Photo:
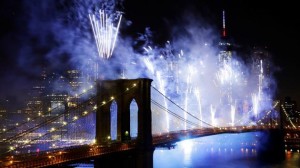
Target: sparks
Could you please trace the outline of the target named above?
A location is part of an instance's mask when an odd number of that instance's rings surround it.
[[[107,14],[106,14],[104,10],[99,10],[99,16],[93,14],[89,14],[89,17],[93,32],[94,37],[95,39],[98,52],[99,56],[104,59],[108,59],[112,56],[116,41],[122,17],[121,13],[118,18],[118,22],[116,28],[113,24],[113,21],[111,17]]]

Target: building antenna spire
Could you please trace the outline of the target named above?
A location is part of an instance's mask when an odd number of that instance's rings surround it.
[[[225,19],[225,10],[222,11],[223,21],[223,25],[222,36],[225,37],[226,37],[226,27],[225,22],[226,24]]]

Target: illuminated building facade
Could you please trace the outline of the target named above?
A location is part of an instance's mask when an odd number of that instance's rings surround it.
[[[251,73],[254,74],[255,78],[255,79],[250,80],[257,86],[257,90],[259,94],[268,93],[270,92],[270,86],[269,86],[271,82],[269,81],[271,77],[270,68],[270,61],[271,57],[269,52],[265,46],[265,48],[257,47],[253,47],[251,58],[252,60]],[[260,95],[261,97],[263,96],[261,95]]]
[[[7,108],[5,106],[5,100],[0,100],[0,120],[3,122],[0,122],[0,132],[3,131],[5,131],[6,127],[6,123],[5,121],[7,117]]]
[[[232,88],[234,81],[234,76],[232,76],[235,65],[233,59],[233,44],[230,40],[228,36],[226,28],[225,12],[223,9],[222,14],[222,29],[221,38],[218,44],[219,53],[218,54],[218,69],[219,67],[218,74],[218,80],[220,88],[219,90],[220,92],[220,100],[221,108],[223,109],[217,109],[216,118],[220,119],[225,117],[223,113],[227,113],[232,110],[231,109],[232,105],[235,104],[235,100],[233,100],[233,95],[232,97],[233,92]]]
[[[232,56],[233,44],[231,43],[227,34],[226,25],[225,15],[225,11],[223,9],[222,16],[222,23],[223,27],[222,28],[222,32],[221,39],[218,45],[220,50],[219,53],[218,57],[219,59],[219,66],[224,66],[224,64],[229,63],[231,62]]]
[[[41,74],[39,78],[35,81],[33,86],[28,93],[28,97],[30,98],[27,102],[27,106],[25,109],[25,113],[26,113],[28,117],[35,117],[36,115],[41,116],[43,111],[43,99],[45,96],[46,88],[47,80],[46,82],[47,76],[45,69]]]

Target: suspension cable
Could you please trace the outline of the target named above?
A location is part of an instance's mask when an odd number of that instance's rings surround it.
[[[151,99],[152,104],[153,103],[158,107],[168,113],[172,115],[178,119],[185,122],[190,124],[194,126],[199,126],[199,125],[182,117],[168,109],[162,105],[155,101]]]
[[[157,91],[159,93],[165,98],[168,100],[183,111],[197,120],[203,123],[212,127],[219,128],[219,127],[214,126],[198,118],[184,109],[178,105],[173,101],[167,97],[161,92],[153,86],[151,84],[151,87]]]
[[[5,131],[1,132],[0,131],[0,135],[7,132],[17,129],[26,124],[30,122],[30,120],[28,121],[26,121],[21,123],[16,126],[10,128]],[[63,105],[59,104],[59,105],[53,108],[52,107],[50,111],[43,112],[42,115],[46,115],[46,113],[50,113],[52,111],[61,108],[59,107],[63,107]],[[93,87],[92,87],[86,91],[83,92],[78,95],[79,96],[81,96],[87,93],[92,90],[93,90]],[[33,117],[31,120],[34,120],[40,117],[41,116],[35,116],[37,117]]]

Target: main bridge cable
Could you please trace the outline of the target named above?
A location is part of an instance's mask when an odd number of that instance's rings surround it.
[[[22,137],[40,128],[59,119],[64,115],[66,114],[62,113],[58,115],[51,118],[36,125],[35,126],[28,129],[11,137],[8,138],[3,141],[0,142],[10,142]],[[87,104],[91,102],[91,100],[92,100],[97,96],[94,96],[85,101],[75,108],[71,110],[75,110],[80,108],[83,107],[84,104]],[[69,108],[68,113],[70,110]]]
[[[281,107],[283,110],[283,111],[290,123],[293,127],[295,130],[297,128],[292,121],[286,111],[283,105],[281,105]]]
[[[250,112],[254,111],[252,109],[247,112],[248,115],[246,115],[234,123],[234,125],[235,125],[240,122],[245,118],[250,114],[252,113]],[[262,119],[266,118],[269,114],[270,116],[270,113],[273,111],[271,110],[267,111],[267,113],[262,117],[263,118],[259,120],[255,123],[257,124],[258,122],[262,122]],[[278,104],[278,100],[273,107],[272,109],[274,109]],[[251,122],[248,118],[248,120],[245,124],[247,125]]]
[[[100,107],[105,105],[107,103],[114,101],[115,99],[116,98],[121,96],[129,91],[132,91],[132,88],[136,87],[136,83],[135,83],[131,86],[133,87],[127,88],[122,92],[118,94],[117,95],[116,97],[112,96],[106,101],[103,101],[101,105],[100,106]],[[72,123],[88,115],[86,114],[89,113],[89,112],[85,111],[84,111],[81,116],[81,117],[75,120],[74,119],[69,123]],[[57,131],[67,125],[65,124],[60,127],[58,128],[60,129],[56,129],[54,130]],[[97,109],[99,107],[95,106],[94,107],[91,111],[89,111],[91,112]],[[53,133],[54,131],[50,132]],[[97,96],[93,97],[94,98]]]
[[[262,121],[263,120],[270,115],[272,111],[279,103],[279,101],[277,101],[274,106],[273,106],[271,110],[267,111],[267,113],[262,117],[261,118],[261,119],[257,121],[257,125],[259,123],[263,124]]]
[[[19,128],[24,125],[32,121],[33,120],[34,120],[40,117],[41,116],[37,116],[35,117],[30,120],[28,120],[13,127],[6,130],[7,131],[0,132],[0,135],[5,133],[8,132],[12,131]],[[60,104],[59,105],[53,108],[52,108],[49,110],[41,114],[43,116],[48,114],[46,113],[49,113],[54,110],[58,109],[64,105]],[[79,94],[78,96],[81,96],[89,92],[90,91],[92,91],[94,87],[91,87],[91,88]]]
[[[66,126],[67,126],[67,123],[63,123],[61,126],[57,127],[42,135],[41,135],[38,137],[28,142],[25,142],[23,145],[19,146],[18,147],[11,150],[5,152],[1,154],[0,155],[4,155],[3,154],[11,152],[13,150],[20,149],[26,146],[26,145],[33,144],[37,141],[44,137],[53,133],[55,133],[59,131]],[[86,113],[82,113],[80,116],[80,117],[73,118],[73,120],[69,121],[68,120],[68,124],[74,123],[80,119],[86,117],[88,113],[92,112],[97,109],[96,108],[92,108],[94,109]],[[67,134],[65,133],[63,134],[61,135],[63,135]],[[57,139],[56,142],[58,141]]]
[[[179,115],[174,112],[172,112],[172,111],[168,109],[164,106],[157,102],[152,99],[151,98],[151,102],[159,108],[172,115],[176,118],[189,124],[194,126],[198,126],[200,125],[193,122],[186,119],[185,119]]]
[[[173,112],[157,102],[152,99],[151,100],[152,104],[153,103],[158,107],[163,110],[172,115],[178,119],[185,122],[190,124],[194,126],[199,126],[199,125],[193,122],[186,119],[185,119],[177,114]]]
[[[58,119],[62,117],[62,116],[66,114],[62,113],[58,115],[36,125],[33,127],[26,130],[11,137],[1,142],[5,142],[15,140],[23,136],[36,130],[49,123],[53,122]],[[82,103],[78,106],[71,110],[75,110],[80,108],[84,106],[84,104],[90,103],[96,96],[92,97]],[[84,94],[83,92],[81,95]],[[69,112],[70,108],[68,111]]]
[[[219,128],[221,127],[217,127],[210,124],[198,118],[184,109],[178,105],[173,101],[167,97],[161,92],[153,86],[151,84],[151,87],[157,91],[159,93],[165,98],[175,105],[176,106],[183,111],[197,120],[201,122],[214,128]]]
[[[49,130],[51,131],[44,133],[46,134],[41,135],[38,137],[34,139],[32,139],[28,142],[24,142],[24,144],[19,146],[15,148],[11,148],[11,149],[5,152],[0,154],[0,156],[4,155],[14,150],[21,149],[26,146],[32,144],[37,141],[44,137],[53,133],[55,133],[59,131],[67,125],[67,123],[63,123],[61,126],[57,127],[52,130]],[[88,115],[84,113],[83,112],[79,118],[75,118],[72,120],[67,122],[69,123],[69,124],[79,120],[80,119]],[[97,109],[95,108],[89,112],[91,112]]]
[[[110,102],[115,100],[115,98],[119,97],[128,92],[129,91],[133,91],[131,90],[137,86],[135,82],[130,88],[126,88],[125,91],[124,91],[116,96],[116,97],[111,96],[107,101],[103,101],[103,102],[100,106],[100,107],[106,105],[107,102]],[[67,125],[68,124],[63,124],[63,125],[58,128],[60,129],[55,129],[54,131],[45,133],[45,134],[40,136],[37,138],[32,140],[31,143],[34,141],[41,139],[43,137],[44,137],[49,134],[59,130]],[[24,144],[20,146],[18,146],[18,148],[11,149],[1,154],[0,155],[0,156],[10,152],[13,150],[15,150],[23,147],[29,144],[27,143]],[[82,114],[80,118],[82,118],[86,116],[88,116],[83,114]],[[78,120],[77,118],[76,120],[70,121],[73,122],[74,122]],[[95,110],[99,107],[97,107],[92,110]]]

